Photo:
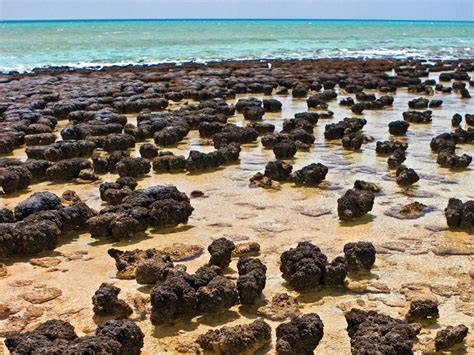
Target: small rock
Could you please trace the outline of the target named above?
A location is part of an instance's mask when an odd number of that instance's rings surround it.
[[[300,308],[301,308],[296,298],[292,297],[285,293],[277,294],[272,298],[270,305],[265,306],[258,309],[258,313],[263,316],[274,321],[282,321],[288,318],[293,318],[301,314]]]
[[[196,198],[204,197],[205,195],[203,191],[197,190],[193,190],[191,193],[191,197]]]
[[[77,193],[74,191],[70,190],[66,190],[61,196],[62,202],[66,202],[71,203],[76,202],[81,200]]]
[[[46,287],[44,288],[39,288],[32,291],[27,292],[22,295],[22,298],[27,301],[34,304],[39,304],[47,302],[52,300],[62,295],[62,291],[60,289],[53,287]]]
[[[175,243],[172,246],[166,247],[162,250],[165,253],[169,254],[173,262],[174,261],[185,261],[194,259],[198,257],[202,254],[205,249],[198,245]]]
[[[233,258],[234,257],[239,257],[243,256],[256,255],[260,253],[260,246],[258,243],[254,242],[247,242],[245,243],[237,244],[236,247],[232,253]]]
[[[59,258],[51,257],[45,257],[43,258],[38,258],[30,259],[30,264],[35,265],[33,266],[38,266],[46,268],[50,268],[56,266],[61,263],[61,260],[57,259]]]
[[[349,281],[347,285],[347,289],[353,292],[358,293],[362,293],[367,291],[367,285],[361,283],[356,281]]]

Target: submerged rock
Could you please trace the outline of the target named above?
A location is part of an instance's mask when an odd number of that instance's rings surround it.
[[[459,228],[469,230],[474,228],[474,201],[466,201],[464,204],[461,200],[454,198],[450,198],[448,204],[444,211],[447,223],[449,228]]]
[[[362,217],[367,213],[372,210],[375,198],[374,193],[370,191],[366,191],[358,189],[349,189],[343,196],[337,200],[338,204],[338,215],[340,219],[344,221]]]

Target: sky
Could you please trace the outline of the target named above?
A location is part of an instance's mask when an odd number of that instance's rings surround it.
[[[333,19],[394,19],[417,20],[451,20],[474,21],[474,0],[285,0],[132,0],[0,0],[0,20],[36,20],[59,19],[114,19],[137,18],[143,19],[150,18],[290,18]]]

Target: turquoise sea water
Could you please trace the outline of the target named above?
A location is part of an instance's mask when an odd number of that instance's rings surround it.
[[[64,65],[77,67],[119,64],[195,61],[203,62],[212,60],[245,59],[352,57],[373,57],[470,58],[474,58],[474,22],[441,22],[318,20],[126,20],[92,21],[46,21],[0,22],[0,71],[27,71],[33,68]]]

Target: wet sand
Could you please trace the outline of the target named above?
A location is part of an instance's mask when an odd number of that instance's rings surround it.
[[[464,171],[453,171],[439,167],[429,145],[432,136],[451,130],[451,118],[454,113],[469,113],[473,108],[472,100],[464,100],[455,94],[436,94],[429,99],[443,99],[443,107],[433,110],[433,122],[429,124],[411,124],[407,136],[398,139],[409,143],[405,164],[418,172],[421,181],[409,188],[401,188],[395,182],[395,170],[388,170],[386,158],[375,155],[375,141],[390,139],[387,126],[390,121],[401,119],[409,100],[424,95],[410,94],[404,88],[397,91],[393,108],[365,112],[359,117],[331,100],[328,108],[335,113],[333,119],[320,119],[314,132],[316,143],[308,152],[298,151],[292,162],[295,170],[311,163],[323,163],[330,169],[325,181],[319,188],[296,187],[291,183],[282,184],[280,191],[249,187],[249,178],[259,171],[263,171],[267,162],[274,159],[273,151],[262,148],[260,141],[243,145],[239,163],[222,167],[215,171],[197,174],[151,174],[140,179],[138,188],[159,184],[172,184],[188,195],[194,190],[204,191],[204,197],[191,199],[194,211],[187,225],[165,230],[150,230],[144,235],[118,243],[93,239],[86,233],[63,239],[55,251],[43,253],[32,258],[52,257],[49,267],[33,266],[29,257],[18,257],[5,261],[8,275],[0,278],[0,302],[20,311],[14,316],[0,321],[0,334],[15,329],[31,330],[41,321],[57,318],[71,322],[79,335],[93,333],[96,325],[93,317],[91,297],[102,282],[110,282],[122,289],[120,296],[131,303],[139,297],[147,297],[150,289],[130,280],[117,280],[114,260],[106,253],[111,246],[122,250],[154,248],[161,249],[176,243],[197,244],[206,248],[213,239],[224,236],[236,242],[255,241],[261,245],[260,259],[267,265],[267,285],[263,293],[268,301],[277,293],[286,292],[298,298],[304,313],[317,312],[324,323],[324,336],[315,354],[350,354],[350,342],[343,313],[354,306],[377,311],[399,318],[404,316],[412,299],[424,296],[436,299],[440,305],[440,317],[437,324],[422,330],[414,349],[420,352],[433,351],[433,337],[439,328],[449,325],[466,324],[471,330],[463,351],[468,353],[474,349],[474,294],[473,290],[474,264],[474,237],[467,232],[447,230],[443,211],[449,198],[474,199],[474,175],[472,166]],[[314,290],[301,294],[287,288],[279,270],[279,257],[282,252],[307,239],[319,246],[329,259],[341,254],[343,245],[352,241],[371,241],[377,248],[377,260],[369,279],[355,280],[348,278],[347,290]],[[256,306],[235,306],[223,314],[197,317],[190,322],[180,322],[172,326],[153,327],[148,318],[142,320],[137,311],[132,315],[145,334],[144,354],[175,353],[178,345],[190,343],[199,335],[211,328],[250,322],[257,317]],[[377,183],[383,190],[376,197],[373,210],[358,222],[342,223],[337,216],[337,200],[357,179]],[[14,195],[1,195],[0,207],[11,208],[35,191],[49,191],[60,195],[66,190],[74,190],[89,206],[98,210],[106,205],[99,198],[99,182],[84,184],[72,183],[64,184],[40,183]],[[340,141],[326,141],[323,134],[325,124],[336,122],[350,116],[367,118],[363,133],[374,137],[374,141],[365,145],[357,152],[344,150]],[[283,112],[265,114],[264,121],[275,124],[277,131],[281,129],[283,118],[291,118],[297,112],[307,111],[306,100],[286,96],[272,95],[283,103]],[[197,130],[192,132],[171,151],[186,156],[191,148],[207,152],[214,150],[210,141],[199,138]],[[418,219],[400,219],[389,216],[391,211],[414,201],[430,206],[430,211]],[[47,302],[34,304],[23,299],[26,292],[43,293],[54,288],[61,290],[61,295]],[[209,255],[206,250],[201,256],[184,263],[191,272],[208,261]],[[273,330],[273,342],[258,353],[274,353],[275,329],[279,322],[269,321]],[[473,145],[458,146],[457,154],[474,154]],[[236,114],[228,121],[240,125],[247,125],[241,114]],[[245,94],[227,101],[234,104],[241,97],[269,98],[270,96]],[[235,257],[226,276],[237,278]],[[24,149],[17,149],[12,156],[25,159]],[[117,175],[101,175],[102,181],[114,181]],[[128,115],[129,122],[136,122],[136,115]],[[65,120],[58,123],[57,132],[66,124]],[[131,156],[138,155],[139,143]],[[368,93],[380,93],[374,90],[364,90]],[[343,93],[338,98],[353,96]],[[173,105],[178,108],[184,101]]]

